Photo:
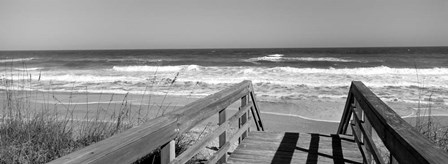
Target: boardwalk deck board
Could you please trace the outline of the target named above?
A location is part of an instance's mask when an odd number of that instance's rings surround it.
[[[352,136],[340,135],[329,135],[288,132],[250,132],[247,138],[243,140],[243,141],[230,156],[227,163],[362,163],[363,158]]]

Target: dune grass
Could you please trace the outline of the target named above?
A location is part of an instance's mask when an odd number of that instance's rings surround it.
[[[71,105],[64,106],[66,109],[59,109],[57,104],[45,103],[38,105],[31,102],[32,97],[37,96],[51,98],[51,93],[45,93],[25,90],[17,87],[22,86],[26,81],[16,86],[15,81],[3,79],[2,107],[0,125],[0,163],[45,163],[86,146],[104,139],[129,128],[133,126],[128,119],[130,115],[126,114],[130,111],[129,105],[122,105],[118,111],[114,111],[107,120],[103,118],[107,115],[100,115],[101,108],[94,109],[95,113],[86,113],[83,118],[76,118],[73,114],[75,107]],[[123,99],[124,104],[127,104],[127,100]]]
[[[1,104],[0,123],[0,163],[45,163],[80,149],[93,143],[97,142],[154,118],[164,114],[168,108],[161,105],[149,105],[151,100],[150,90],[155,85],[154,81],[146,86],[144,93],[141,98],[141,104],[144,100],[148,105],[133,106],[128,99],[128,94],[124,95],[121,103],[118,108],[111,105],[114,98],[114,94],[111,95],[109,103],[106,107],[98,105],[89,105],[89,96],[86,90],[85,95],[86,99],[85,102],[87,110],[84,116],[80,118],[75,116],[76,104],[72,104],[72,99],[68,100],[69,104],[61,105],[60,101],[54,93],[34,91],[30,89],[32,80],[30,75],[26,71],[16,72],[11,71],[5,75],[0,80],[1,92],[0,100]],[[183,151],[189,142],[180,137],[177,141],[177,147],[178,151]],[[33,103],[32,100],[38,98],[43,99],[44,103]],[[149,155],[153,162],[158,153],[156,152]],[[156,115],[149,115],[150,110],[157,111]],[[169,85],[173,85],[178,75],[178,73]],[[14,79],[14,77],[29,77],[31,78],[20,78]],[[59,103],[51,103],[50,100],[54,100]],[[100,99],[103,94],[100,94]]]
[[[442,125],[438,122],[433,119],[432,112],[433,103],[432,98],[433,92],[426,88],[426,90],[429,90],[429,93],[424,93],[425,88],[424,81],[419,76],[419,70],[416,63],[414,63],[416,74],[416,78],[419,85],[418,88],[418,102],[415,120],[415,126],[418,131],[443,150],[448,151],[448,125]],[[420,103],[426,99],[426,106]],[[426,96],[428,98],[423,98]]]
[[[437,146],[446,151],[448,151],[448,126],[440,124],[439,122],[434,119],[431,113],[432,109],[432,94],[430,94],[427,99],[427,101],[426,106],[421,105],[419,101],[419,103],[415,120],[415,126],[418,131],[432,142],[436,144]]]

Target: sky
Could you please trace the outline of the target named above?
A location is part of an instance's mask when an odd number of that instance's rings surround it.
[[[448,46],[448,1],[444,0],[274,0],[270,1],[262,0],[162,0],[158,1],[148,0],[0,0],[0,50],[53,50],[76,49],[160,49],[183,48],[291,48],[314,47],[349,47],[428,46]]]

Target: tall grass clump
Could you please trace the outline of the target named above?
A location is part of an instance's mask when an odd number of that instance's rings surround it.
[[[448,151],[448,127],[447,125],[443,125],[434,118],[431,113],[432,109],[432,95],[431,93],[427,99],[427,101],[426,106],[422,105],[419,105],[418,112],[415,118],[415,126],[418,131],[432,142],[436,144],[437,146],[446,151]]]
[[[100,108],[96,108],[96,113],[90,115],[86,112],[86,117],[83,119],[74,118],[73,113],[76,107],[68,105],[63,107],[66,109],[58,109],[58,105],[49,103],[48,100],[52,98],[57,99],[54,94],[42,92],[32,91],[28,88],[31,86],[31,75],[29,79],[23,78],[27,72],[11,72],[10,75],[3,76],[0,80],[1,84],[1,95],[0,136],[0,163],[45,163],[93,143],[104,139],[131,127],[133,125],[123,121],[129,116],[124,114],[130,110],[129,106],[125,105],[118,110],[119,114],[111,117],[107,120],[100,117]],[[42,96],[45,102],[41,104],[31,102],[31,99]],[[127,100],[122,101],[127,103]]]
[[[8,72],[4,73],[0,80],[0,101],[1,105],[0,122],[0,164],[5,163],[46,163],[97,142],[154,118],[165,114],[169,107],[163,105],[167,96],[168,90],[164,96],[160,106],[153,102],[152,103],[150,91],[165,79],[156,80],[156,72],[154,75],[154,79],[146,86],[143,94],[140,98],[140,104],[133,106],[132,101],[128,101],[128,94],[122,95],[121,103],[113,102],[117,95],[111,93],[109,103],[105,105],[96,104],[98,105],[89,105],[89,93],[87,87],[85,93],[75,93],[85,98],[85,107],[79,110],[79,103],[74,103],[71,97],[75,95],[74,91],[69,93],[68,103],[64,103],[60,101],[58,95],[51,91],[51,81],[48,87],[50,91],[42,92],[36,90],[41,88],[33,88],[33,84],[40,83],[41,73],[38,78],[33,79],[30,73],[26,71],[26,64],[22,63],[25,71],[16,71],[12,69]],[[180,152],[184,151],[191,143],[194,140],[181,136],[176,139],[176,150]],[[158,163],[156,158],[160,158],[158,149],[151,154],[148,155],[150,163]],[[170,89],[180,74],[178,72],[172,81],[170,78],[167,88]],[[103,94],[99,94],[99,100],[104,99]],[[37,99],[43,102],[38,102],[32,101]]]
[[[424,92],[425,88],[423,83],[419,77],[418,69],[416,64],[414,64],[416,72],[417,82],[419,83],[418,90],[418,101],[416,114],[415,121],[415,126],[418,131],[432,142],[442,149],[448,151],[448,125],[442,125],[434,119],[432,114],[433,106],[433,90],[426,94],[427,98],[422,98],[426,96]],[[425,99],[427,103],[422,103]]]

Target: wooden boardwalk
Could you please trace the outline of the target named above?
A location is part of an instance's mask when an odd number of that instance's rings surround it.
[[[254,131],[249,133],[248,137],[242,141],[235,151],[232,152],[228,159],[227,163],[298,163],[363,163],[363,158],[357,144],[352,136],[334,134],[330,135],[314,134],[290,132],[258,132]]]

